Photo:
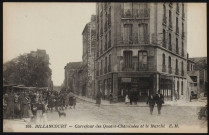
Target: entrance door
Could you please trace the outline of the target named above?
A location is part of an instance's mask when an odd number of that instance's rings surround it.
[[[143,77],[139,78],[139,101],[142,102],[146,102],[148,99],[149,93],[150,95],[150,90],[152,86],[152,81],[151,83],[150,78],[146,77]]]

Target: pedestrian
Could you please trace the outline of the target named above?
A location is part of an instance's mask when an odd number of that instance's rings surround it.
[[[14,99],[14,95],[11,90],[10,90],[8,94],[9,95],[5,97],[6,105],[7,103],[6,114],[6,118],[13,119],[14,117],[14,102],[15,104]]]
[[[113,97],[112,93],[110,93],[109,97],[110,105],[113,101]]]
[[[130,100],[128,94],[126,94],[125,99],[125,104],[130,103]]]
[[[131,90],[129,93],[130,103],[130,105],[132,105],[133,99],[133,92]]]
[[[73,99],[74,95],[72,91],[70,91],[69,96],[69,109],[71,109],[73,105]]]
[[[155,104],[155,98],[152,92],[148,98],[147,103],[148,105],[149,103],[150,113],[152,115]]]
[[[101,91],[98,91],[96,97],[96,105],[97,103],[100,108],[102,94]]]
[[[19,94],[17,93],[15,93],[14,100],[14,110],[15,118],[20,118],[20,103]]]
[[[164,104],[164,97],[160,92],[160,90],[158,90],[158,92],[155,96],[155,100],[157,105],[158,111],[159,116],[161,113],[162,104]]]
[[[32,113],[30,105],[30,99],[28,94],[23,95],[25,96],[23,100],[23,105],[22,110],[23,108],[23,113],[22,118],[25,120],[23,121],[28,121],[29,123],[29,119],[33,116]]]
[[[73,107],[75,110],[76,102],[76,97],[74,95],[73,100]]]
[[[36,120],[36,124],[42,124],[44,122],[43,115],[45,113],[45,109],[44,105],[41,100],[39,100],[37,106]]]

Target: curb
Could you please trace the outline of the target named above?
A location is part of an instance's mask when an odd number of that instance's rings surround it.
[[[101,106],[115,106],[128,107],[149,107],[149,105],[127,105],[123,104],[125,105],[121,104],[116,104],[118,103],[112,104],[102,104],[101,102]],[[89,103],[96,104],[95,102],[86,100],[79,97],[77,97],[78,99]],[[171,106],[173,105],[167,104],[162,105],[165,106]]]

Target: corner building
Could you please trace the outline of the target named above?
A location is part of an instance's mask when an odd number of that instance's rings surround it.
[[[95,89],[103,93],[103,99],[108,99],[109,94],[113,93],[114,98],[119,102],[125,100],[125,94],[137,94],[139,101],[146,101],[148,96],[152,91],[155,95],[158,89],[163,94],[166,100],[184,100],[187,87],[186,75],[187,61],[186,53],[187,55],[187,27],[186,4],[182,3],[96,3],[96,53],[95,64],[96,68]]]

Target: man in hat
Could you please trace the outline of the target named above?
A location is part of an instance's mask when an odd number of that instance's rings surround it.
[[[150,93],[150,96],[148,98],[147,104],[149,104],[150,112],[151,116],[152,115],[155,103],[155,98],[153,94],[154,93]]]
[[[159,116],[161,113],[162,104],[164,104],[164,97],[160,92],[160,90],[158,90],[158,92],[155,96],[155,100],[157,105],[158,111]]]

